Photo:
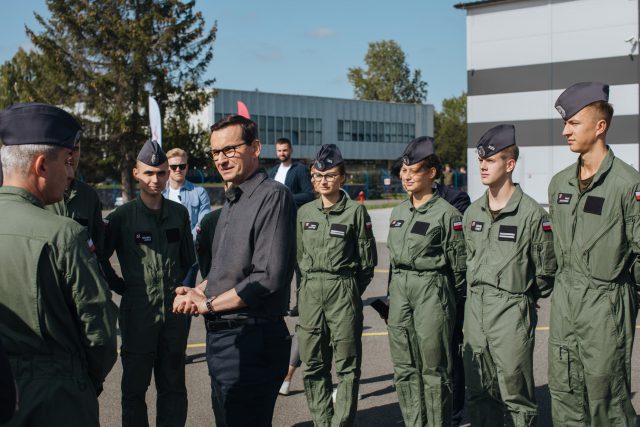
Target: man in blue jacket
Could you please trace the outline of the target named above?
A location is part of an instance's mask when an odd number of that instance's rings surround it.
[[[304,204],[315,199],[313,188],[311,182],[309,168],[303,164],[292,160],[293,149],[290,140],[286,138],[281,138],[276,141],[276,152],[277,156],[280,161],[279,165],[273,167],[269,172],[269,177],[285,185],[290,190],[293,195],[295,203],[298,208]]]
[[[189,169],[188,162],[188,156],[186,152],[178,147],[170,150],[166,153],[169,165],[169,179],[166,187],[162,194],[166,198],[181,204],[187,208],[191,223],[191,230],[194,242],[197,235],[197,227],[202,219],[211,209],[210,200],[206,190],[202,187],[197,187],[192,183],[185,179]],[[196,262],[189,271],[183,282],[185,286],[193,287],[197,278],[198,270],[198,265]]]

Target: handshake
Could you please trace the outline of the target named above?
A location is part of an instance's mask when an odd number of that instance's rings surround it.
[[[177,314],[183,314],[197,316],[200,314],[206,314],[208,310],[206,303],[207,298],[204,292],[207,282],[205,281],[201,283],[201,284],[194,288],[183,286],[177,287],[175,291],[176,295],[173,303],[173,307],[172,311]]]

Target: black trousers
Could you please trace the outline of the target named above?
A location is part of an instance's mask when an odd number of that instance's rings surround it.
[[[279,389],[287,373],[291,343],[289,332],[283,319],[271,322],[256,324],[248,324],[232,329],[207,333],[207,358],[212,390],[212,405],[218,427],[270,427]]]

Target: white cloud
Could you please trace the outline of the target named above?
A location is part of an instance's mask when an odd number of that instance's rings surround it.
[[[309,31],[306,33],[308,37],[319,39],[330,38],[335,36],[336,35],[336,31],[332,28],[326,27],[319,27]]]

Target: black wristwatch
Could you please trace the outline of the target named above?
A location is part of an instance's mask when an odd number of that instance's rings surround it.
[[[208,314],[215,315],[216,313],[213,307],[212,303],[216,298],[216,296],[212,296],[206,300],[206,307],[208,311]]]

